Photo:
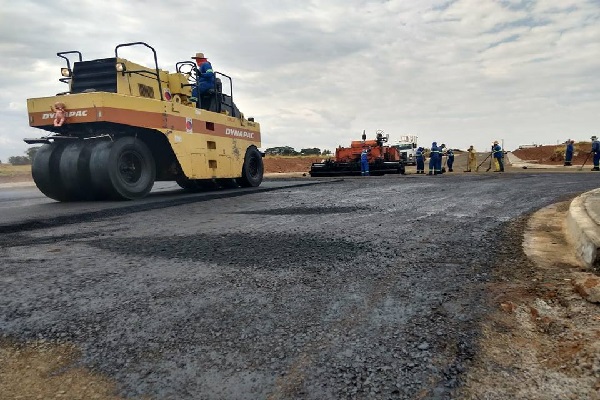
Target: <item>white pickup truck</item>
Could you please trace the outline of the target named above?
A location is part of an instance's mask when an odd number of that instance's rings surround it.
[[[407,165],[416,165],[417,136],[401,136],[399,141],[392,145],[399,151],[402,158],[404,158]]]

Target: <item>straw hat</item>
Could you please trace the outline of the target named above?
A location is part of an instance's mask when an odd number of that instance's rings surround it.
[[[205,55],[202,53],[196,53],[196,55],[191,59],[206,59]]]

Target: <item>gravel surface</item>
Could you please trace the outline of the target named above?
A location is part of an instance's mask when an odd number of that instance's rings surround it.
[[[514,258],[515,268],[522,262],[521,241],[520,235],[502,236],[508,223],[541,207],[596,187],[590,174],[551,174],[375,177],[253,193],[242,196],[218,198],[131,213],[131,207],[90,215],[89,220],[66,223],[64,219],[49,220],[40,228],[16,233],[9,226],[0,238],[0,339],[75,344],[81,351],[80,365],[114,380],[122,397],[147,396],[154,399],[237,399],[282,398],[329,399],[350,398],[373,399],[453,398],[475,354],[481,320],[487,313],[486,288],[499,261]]]

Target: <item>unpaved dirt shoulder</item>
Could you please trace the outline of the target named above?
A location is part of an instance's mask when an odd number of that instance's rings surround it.
[[[73,345],[35,341],[25,344],[1,340],[0,345],[0,399],[90,399],[117,400],[122,398],[115,395],[117,385],[106,378],[93,373],[77,364],[81,354]]]
[[[575,293],[572,284],[582,268],[565,240],[564,223],[569,202],[561,202],[547,207],[537,212],[527,221],[523,219],[511,225],[503,234],[501,240],[510,241],[521,237],[520,230],[524,229],[524,254],[499,253],[498,257],[501,262],[497,269],[495,282],[489,285],[491,300],[495,310],[483,324],[479,351],[470,373],[465,378],[461,396],[471,399],[600,399],[600,307],[584,300]],[[517,262],[527,255],[530,262]]]

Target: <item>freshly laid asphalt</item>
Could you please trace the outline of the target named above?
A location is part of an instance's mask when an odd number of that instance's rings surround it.
[[[74,344],[83,353],[79,364],[116,382],[120,395],[159,399],[290,398],[322,399],[361,398],[365,399],[452,398],[475,353],[480,319],[485,317],[487,288],[499,261],[509,261],[514,268],[528,268],[520,232],[528,215],[540,208],[596,188],[595,173],[448,174],[434,177],[411,175],[343,179],[267,181],[263,190],[208,196],[158,194],[141,203],[86,204],[94,210],[53,218],[63,205],[50,201],[25,207],[38,209],[38,224],[13,221],[0,226],[0,339]],[[18,207],[2,208],[2,218]]]
[[[600,268],[600,188],[583,193],[572,201],[567,218],[566,224],[568,237],[575,248],[577,254],[587,267],[596,270]],[[36,190],[32,182],[20,182],[11,184],[0,184],[0,211],[11,207],[11,212],[0,213],[0,227],[13,224],[17,221],[21,221],[21,225],[37,219],[49,210],[42,208],[24,208],[24,206],[53,203]],[[529,162],[520,159],[510,152],[507,152],[507,169],[518,170],[564,172],[588,172],[591,166],[577,166],[565,167],[558,165],[547,165]],[[54,217],[63,217],[74,210],[80,213],[89,212],[95,208],[88,203],[64,205],[55,204],[52,213],[59,213]],[[154,195],[176,193],[180,189],[173,183],[158,183],[153,190]],[[287,177],[301,177],[300,173],[268,174],[272,179],[278,176]],[[112,207],[119,208],[124,207],[127,203],[114,203]],[[260,188],[273,187],[268,181]],[[484,158],[486,154],[478,154],[480,159]],[[598,175],[600,182],[600,171]],[[482,167],[481,172],[485,171]]]

